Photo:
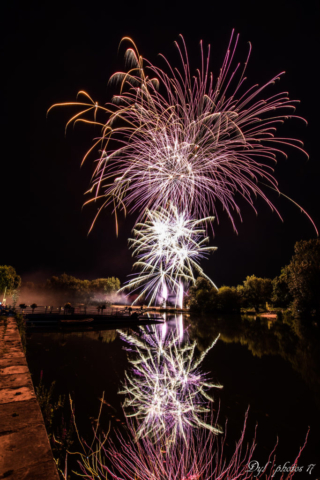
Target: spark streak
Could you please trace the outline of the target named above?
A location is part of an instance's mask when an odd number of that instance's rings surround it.
[[[117,442],[105,436],[101,439],[96,437],[97,443],[94,449],[88,447],[86,454],[81,454],[79,462],[83,477],[93,479],[110,477],[114,480],[164,480],[273,480],[280,467],[276,465],[276,445],[269,455],[268,459],[259,465],[255,452],[256,444],[256,430],[253,439],[249,442],[245,440],[248,412],[247,412],[240,437],[231,450],[227,446],[227,436],[219,438],[210,431],[204,430],[189,431],[187,442],[180,439],[173,448],[168,448],[160,442],[153,443],[148,437],[135,441],[135,431],[131,423],[127,423],[128,435],[122,435],[118,430],[117,435]],[[283,472],[279,480],[291,480],[298,472],[297,479],[303,466],[298,467],[298,462],[307,442],[308,432],[305,440],[296,457],[292,462],[290,472]]]
[[[139,260],[133,265],[140,270],[121,290],[137,290],[142,284],[143,288],[135,302],[143,296],[150,297],[149,305],[156,299],[159,294],[166,295],[168,291],[175,292],[178,305],[182,309],[183,301],[183,283],[195,283],[194,272],[208,279],[215,289],[215,284],[205,274],[199,264],[200,260],[216,249],[216,247],[206,246],[210,238],[206,236],[205,224],[213,220],[213,216],[198,220],[188,216],[187,212],[179,212],[177,207],[170,203],[166,209],[160,208],[156,211],[147,210],[145,223],[138,223],[133,231],[135,238],[129,240],[133,253]]]
[[[188,340],[182,346],[179,332],[168,334],[165,338],[157,329],[152,336],[145,333],[142,338],[119,331],[123,339],[133,347],[138,357],[128,359],[132,366],[130,374],[126,373],[126,380],[122,389],[119,393],[126,395],[124,409],[128,417],[135,417],[137,420],[136,439],[143,438],[147,436],[157,441],[165,439],[166,444],[174,444],[177,438],[183,438],[186,442],[188,429],[194,427],[201,427],[209,429],[216,434],[221,431],[218,426],[213,426],[205,422],[203,418],[206,413],[210,411],[207,404],[213,402],[213,398],[207,393],[210,388],[223,388],[218,384],[214,384],[207,379],[207,375],[202,373],[199,368],[202,361],[215,344],[219,337],[196,359],[195,354],[196,343],[191,344]]]
[[[182,67],[175,69],[163,55],[164,69],[160,68],[141,56],[134,42],[127,37],[122,40],[131,44],[124,54],[129,66],[127,72],[117,72],[110,79],[120,85],[119,94],[103,107],[99,105],[84,91],[79,92],[85,101],[56,104],[50,108],[58,106],[78,106],[82,109],[66,123],[87,122],[86,115],[94,112],[94,122],[102,127],[101,135],[83,158],[83,162],[96,147],[100,151],[90,189],[94,196],[89,202],[103,199],[102,208],[112,204],[115,211],[139,211],[141,220],[147,211],[166,207],[169,201],[199,218],[213,214],[217,217],[217,204],[221,204],[236,230],[234,214],[241,216],[238,200],[243,197],[255,211],[254,201],[257,196],[263,198],[272,209],[277,211],[261,187],[267,185],[279,192],[276,180],[273,174],[273,166],[279,154],[286,156],[286,147],[293,147],[305,153],[302,142],[293,138],[285,138],[277,135],[277,128],[288,118],[301,118],[293,114],[298,101],[289,99],[287,92],[267,93],[284,72],[272,78],[262,86],[254,85],[245,90],[246,70],[251,51],[251,44],[244,66],[234,61],[239,38],[233,30],[219,76],[215,78],[209,69],[210,55],[210,45],[206,54],[200,41],[201,67],[192,75],[186,46],[183,37],[176,44]],[[98,110],[107,115],[107,119],[101,123],[96,120]]]

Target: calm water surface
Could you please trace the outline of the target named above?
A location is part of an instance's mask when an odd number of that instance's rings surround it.
[[[197,317],[184,319],[172,317],[168,319],[168,329],[186,328],[191,339],[196,341],[199,352],[204,350],[220,332],[220,339],[202,362],[202,371],[210,373],[210,377],[224,386],[223,390],[213,390],[215,411],[220,408],[219,424],[224,425],[227,419],[227,449],[233,450],[235,441],[240,435],[246,410],[250,407],[246,441],[253,439],[255,425],[258,423],[257,437],[258,445],[253,458],[261,463],[266,460],[279,436],[276,463],[293,462],[310,426],[308,445],[301,456],[300,465],[317,464],[311,475],[297,472],[295,479],[307,478],[316,479],[320,474],[320,407],[319,344],[317,331],[296,335],[285,325],[277,323],[271,325],[266,322],[243,320],[236,316],[212,318]],[[121,405],[124,399],[118,392],[128,366],[127,353],[124,349],[125,344],[115,330],[75,332],[62,333],[45,331],[38,333],[27,330],[27,358],[35,387],[39,382],[40,376],[43,371],[43,383],[49,387],[55,380],[55,399],[59,394],[70,395],[74,402],[78,429],[84,438],[91,442],[92,436],[92,422],[97,416],[103,391],[106,404],[100,421],[107,427],[109,421],[118,426],[125,423]]]

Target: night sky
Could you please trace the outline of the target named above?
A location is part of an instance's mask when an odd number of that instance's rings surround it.
[[[211,70],[217,75],[227,47],[232,28],[241,34],[237,58],[244,62],[250,40],[253,48],[248,70],[248,85],[265,82],[285,69],[286,74],[272,91],[289,91],[290,98],[302,100],[296,112],[308,120],[307,128],[302,122],[290,120],[281,128],[280,135],[302,139],[310,156],[309,160],[297,151],[288,148],[289,160],[280,159],[275,174],[281,191],[306,209],[320,230],[319,93],[319,3],[315,1],[212,1],[129,2],[111,1],[19,2],[12,0],[2,5],[1,45],[2,49],[1,160],[1,235],[0,265],[13,265],[24,280],[43,280],[54,274],[66,273],[89,279],[114,275],[123,281],[131,271],[132,260],[127,241],[136,216],[121,217],[119,237],[115,234],[115,223],[110,210],[103,211],[91,235],[86,236],[96,212],[96,205],[82,207],[93,169],[93,157],[80,169],[81,159],[99,133],[99,129],[77,125],[64,136],[64,127],[73,110],[55,109],[46,120],[46,111],[54,103],[75,100],[77,92],[82,89],[87,91],[101,104],[110,100],[113,90],[108,87],[108,79],[115,71],[124,69],[124,48],[117,49],[122,36],[131,36],[138,46],[140,54],[159,64],[158,53],[164,53],[173,64],[180,65],[173,43],[181,32],[185,36],[193,69],[199,66],[199,40],[212,44]],[[218,284],[236,285],[252,274],[274,278],[291,259],[295,241],[317,237],[312,225],[293,203],[270,192],[270,197],[283,216],[284,223],[261,201],[257,201],[258,216],[242,201],[243,224],[237,220],[238,234],[234,233],[227,215],[220,210],[220,223],[215,225],[215,238],[210,241],[219,248],[201,267]]]

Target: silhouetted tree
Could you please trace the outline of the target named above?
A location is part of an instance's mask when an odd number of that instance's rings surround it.
[[[235,287],[221,286],[218,291],[216,300],[217,304],[217,311],[227,313],[238,312],[240,311],[241,303],[241,296]]]
[[[300,241],[295,244],[294,250],[295,252],[290,263],[287,268],[288,274],[288,285],[291,296],[292,294],[294,309],[298,312],[308,314],[313,313],[320,314],[320,239],[313,239],[308,241]]]
[[[100,311],[103,315],[103,312],[106,308],[106,304],[104,303],[101,304],[97,306],[98,313],[100,313]]]
[[[273,304],[277,307],[281,307],[285,308],[289,307],[289,306],[293,299],[292,295],[290,291],[288,283],[289,279],[289,275],[288,266],[281,269],[281,274],[272,281],[273,287],[272,299]]]
[[[30,306],[32,310],[32,313],[34,313],[34,311],[37,307],[38,305],[35,303],[31,304]]]
[[[216,290],[208,280],[202,277],[198,277],[196,281],[194,286],[190,287],[189,292],[189,304],[191,310],[201,310],[205,311],[209,310],[213,303],[216,295]]]
[[[68,314],[69,313],[73,313],[74,308],[72,306],[70,302],[69,302],[65,304],[64,307],[64,312]]]
[[[191,310],[199,310],[205,312],[219,312],[232,313],[240,310],[241,301],[241,297],[236,288],[234,287],[223,286],[218,291],[207,279],[200,277],[196,280],[196,284],[189,289],[189,297],[188,299]]]
[[[15,269],[11,266],[3,265],[4,266],[0,266],[0,295],[4,292],[5,288],[7,288],[7,292],[6,294],[7,296],[11,295],[13,290],[17,290],[20,287],[21,283],[21,277],[16,273]]]
[[[247,276],[246,280],[243,283],[243,288],[238,290],[241,294],[249,307],[253,307],[257,312],[261,306],[265,306],[266,302],[270,302],[272,295],[272,288],[273,290],[272,279],[260,278],[254,275],[250,276]]]
[[[117,292],[120,288],[120,281],[118,278],[112,277],[108,277],[110,278],[103,278],[92,280],[90,283],[90,289],[92,293],[99,293],[108,294]]]

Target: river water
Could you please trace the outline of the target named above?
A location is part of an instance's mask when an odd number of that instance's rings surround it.
[[[306,468],[310,464],[317,464],[310,475],[305,472],[295,474],[297,479],[311,478],[316,480],[320,473],[320,368],[318,331],[294,332],[289,326],[282,323],[245,319],[237,316],[207,317],[167,317],[167,325],[149,328],[150,336],[157,329],[177,332],[182,337],[189,336],[191,342],[197,341],[196,353],[198,357],[220,333],[219,339],[203,360],[201,368],[215,384],[220,383],[224,388],[210,391],[214,398],[213,408],[216,413],[219,409],[219,423],[224,428],[227,419],[226,455],[231,455],[236,440],[240,437],[245,413],[249,407],[246,441],[252,440],[257,422],[257,449],[252,457],[262,464],[266,461],[270,452],[279,438],[276,463],[293,462],[310,426],[310,432],[307,445],[298,463]],[[100,400],[104,392],[105,405],[101,417],[101,424],[121,427],[125,422],[122,406],[124,396],[118,394],[125,376],[125,372],[129,369],[127,345],[115,330],[72,332],[48,332],[44,330],[36,333],[29,329],[27,333],[27,359],[35,387],[39,384],[41,375],[44,384],[49,387],[55,380],[54,401],[61,395],[66,395],[65,409],[67,418],[70,410],[67,399],[70,394],[74,404],[77,426],[81,436],[89,442],[92,438],[92,426],[98,415]]]

